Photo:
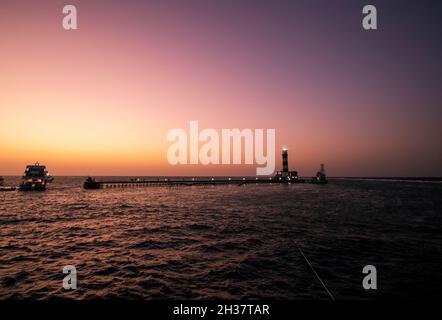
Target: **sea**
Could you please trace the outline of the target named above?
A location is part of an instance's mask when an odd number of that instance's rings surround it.
[[[436,298],[441,296],[442,270],[442,185],[440,181],[385,179],[330,179],[327,185],[299,184],[260,184],[200,186],[165,186],[87,190],[81,187],[86,177],[56,177],[45,192],[0,192],[0,299],[216,299],[347,300]],[[77,278],[77,289],[66,290],[63,285],[65,266],[74,266]],[[374,266],[375,288],[364,289],[364,266]],[[5,185],[18,185],[20,177],[5,177]],[[116,179],[112,177],[102,177],[97,180]]]

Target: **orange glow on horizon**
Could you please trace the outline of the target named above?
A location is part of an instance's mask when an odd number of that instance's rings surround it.
[[[270,16],[255,6],[235,4],[235,15],[228,7],[207,5],[206,10],[195,10],[197,4],[168,6],[161,2],[133,2],[123,5],[115,1],[106,1],[106,12],[99,1],[81,1],[78,31],[64,31],[61,27],[61,9],[56,1],[47,1],[36,6],[30,0],[4,4],[0,14],[2,49],[0,53],[0,175],[21,175],[27,164],[40,160],[55,175],[254,175],[255,166],[212,165],[206,166],[172,166],[167,161],[167,133],[174,128],[188,129],[189,120],[198,120],[202,128],[276,129],[276,167],[280,167],[280,150],[285,145],[289,151],[289,167],[304,176],[313,175],[323,162],[330,176],[441,175],[442,156],[436,137],[440,136],[439,99],[430,99],[424,90],[409,90],[423,81],[402,76],[412,63],[403,66],[390,60],[392,47],[385,56],[380,42],[376,53],[357,49],[355,45],[368,42],[365,34],[334,31],[332,40],[318,28],[297,28],[309,19],[297,19],[285,14]],[[30,27],[22,21],[35,21],[35,27]],[[340,54],[344,50],[353,54]]]

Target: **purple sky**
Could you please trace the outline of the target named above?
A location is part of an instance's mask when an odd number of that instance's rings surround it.
[[[69,1],[78,8],[79,30],[65,31],[61,29],[63,1],[2,1],[0,5],[0,31],[2,44],[0,54],[0,120],[2,174],[20,174],[27,163],[34,161],[39,150],[45,150],[45,158],[40,160],[50,166],[55,174],[183,174],[187,172],[207,174],[251,174],[255,167],[172,167],[166,162],[167,144],[165,137],[171,128],[186,128],[190,120],[198,120],[203,128],[276,128],[277,147],[288,146],[290,155],[290,165],[304,175],[313,174],[322,161],[332,176],[442,176],[441,120],[442,72],[441,18],[442,6],[439,1],[273,1],[220,0],[216,1],[92,1]],[[379,30],[367,31],[362,29],[362,7],[367,4],[377,5]]]

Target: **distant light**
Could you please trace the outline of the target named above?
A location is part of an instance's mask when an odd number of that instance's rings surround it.
[[[287,151],[287,147],[284,146],[282,150],[285,151]]]

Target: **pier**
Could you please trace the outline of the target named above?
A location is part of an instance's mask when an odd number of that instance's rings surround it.
[[[231,178],[172,178],[150,179],[136,179],[124,180],[102,181],[98,181],[90,177],[84,182],[83,187],[87,189],[122,188],[152,187],[153,186],[193,186],[216,185],[237,185],[239,186],[247,184],[263,184],[302,183],[307,181],[300,179],[297,181],[289,182],[280,178],[237,178],[239,177]]]
[[[292,184],[301,183],[324,184],[329,183],[327,181],[323,164],[321,164],[321,169],[317,172],[316,176],[306,180],[299,177],[297,171],[289,171],[288,162],[288,151],[285,147],[282,151],[283,168],[282,171],[277,171],[274,177],[248,177],[210,178],[206,177],[190,178],[168,177],[143,179],[145,178],[132,178],[128,180],[98,181],[91,177],[87,178],[83,185],[84,189],[124,188],[150,187],[155,186],[192,186],[215,185],[237,185],[239,186],[247,184]]]

